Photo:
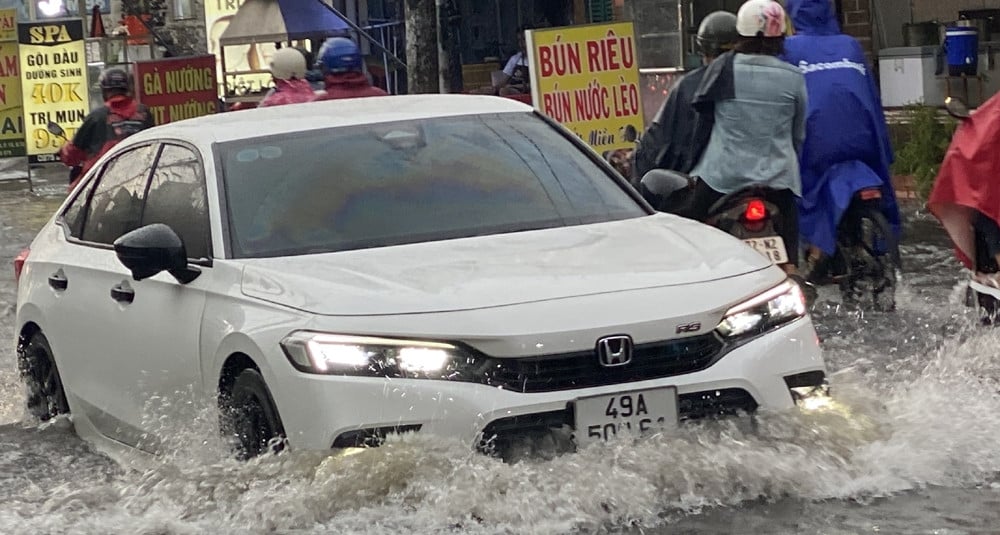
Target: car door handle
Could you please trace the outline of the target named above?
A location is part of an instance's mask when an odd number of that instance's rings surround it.
[[[135,295],[133,290],[130,286],[127,281],[123,281],[111,288],[110,294],[112,299],[118,302],[127,303],[132,303]]]
[[[68,289],[68,280],[65,275],[61,268],[54,273],[48,277],[48,282],[51,287],[56,290],[62,291]]]

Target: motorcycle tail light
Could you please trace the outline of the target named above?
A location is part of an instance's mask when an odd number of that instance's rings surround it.
[[[763,201],[759,199],[752,199],[747,204],[744,215],[744,219],[748,222],[759,222],[765,220],[767,216],[767,212],[766,207]]]
[[[859,191],[859,195],[860,199],[866,201],[868,200],[879,199],[883,196],[880,189],[870,188]]]
[[[28,257],[30,252],[30,248],[25,248],[15,257],[14,262],[14,266],[15,282],[18,282],[20,277],[23,270],[24,265]]]

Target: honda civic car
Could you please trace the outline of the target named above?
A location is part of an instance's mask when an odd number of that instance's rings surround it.
[[[738,240],[697,222],[653,211],[630,185],[574,134],[519,102],[495,97],[428,95],[317,102],[220,114],[160,126],[132,135],[102,157],[14,263],[18,284],[16,324],[19,364],[31,413],[44,420],[67,412],[81,437],[156,453],[163,444],[164,417],[183,400],[200,399],[219,416],[219,429],[244,459],[280,448],[316,450],[377,446],[392,434],[415,433],[457,438],[473,449],[501,455],[519,441],[556,437],[573,449],[626,437],[670,432],[694,420],[751,414],[758,409],[791,410],[826,392],[825,364],[800,290],[777,266]]]

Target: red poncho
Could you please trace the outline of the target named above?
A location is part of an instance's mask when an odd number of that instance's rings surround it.
[[[977,109],[971,117],[960,124],[954,135],[934,184],[928,203],[928,209],[939,219],[955,245],[958,258],[968,269],[974,269],[975,243],[971,221],[976,209],[1000,224],[1000,145],[1000,93]]]

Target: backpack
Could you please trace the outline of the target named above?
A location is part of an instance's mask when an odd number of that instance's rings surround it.
[[[145,129],[149,116],[149,112],[147,107],[140,104],[132,115],[126,118],[114,112],[109,109],[106,119],[107,130],[109,135],[107,140],[101,148],[94,160],[98,159],[120,142],[128,137]]]

